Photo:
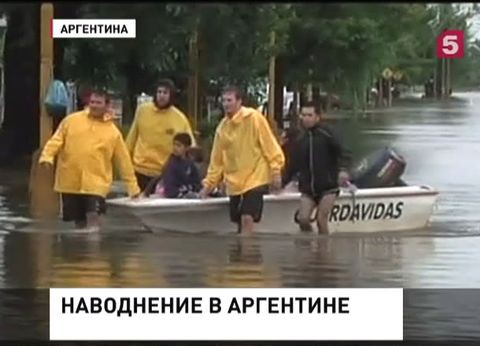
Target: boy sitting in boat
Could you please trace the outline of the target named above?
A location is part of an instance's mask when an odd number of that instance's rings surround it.
[[[152,180],[144,191],[144,196],[148,197],[152,192],[166,198],[196,198],[201,188],[201,178],[197,167],[191,157],[189,151],[192,144],[192,140],[190,134],[186,133],[177,133],[173,139],[173,152],[170,156],[162,175]]]

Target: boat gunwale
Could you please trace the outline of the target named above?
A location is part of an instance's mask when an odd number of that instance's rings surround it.
[[[107,200],[107,204],[115,207],[134,208],[136,209],[141,208],[145,209],[156,208],[166,208],[179,207],[177,208],[204,206],[214,206],[221,205],[228,203],[229,197],[208,198],[204,200],[192,199],[188,200],[194,203],[185,203],[186,199],[169,199],[174,203],[167,205],[159,205],[154,202],[158,200],[164,200],[167,198],[152,198],[142,201],[131,200],[128,198],[122,197],[124,198],[119,198]],[[440,195],[438,191],[429,186],[407,186],[410,187],[418,187],[420,190],[405,192],[392,192],[380,191],[366,194],[356,192],[355,197],[357,200],[362,199],[396,198],[415,197],[432,197]],[[280,195],[271,194],[265,195],[265,202],[269,202],[292,201],[297,200],[301,196],[301,192],[288,192]],[[353,198],[351,194],[346,193],[337,197],[337,201],[340,201]],[[380,189],[364,189],[359,191],[369,190],[370,193],[373,190],[381,190]],[[394,188],[382,188],[382,190],[389,189],[396,189]],[[174,201],[182,201],[179,203]]]

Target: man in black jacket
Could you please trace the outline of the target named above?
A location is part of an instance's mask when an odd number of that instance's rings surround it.
[[[351,153],[345,149],[334,132],[321,121],[322,111],[320,107],[312,102],[308,102],[301,108],[301,118],[304,129],[303,133],[297,138],[291,148],[290,161],[286,169],[283,184],[286,185],[298,174],[299,191],[302,193],[298,218],[301,230],[306,231],[311,231],[311,217],[313,210],[317,207],[317,221],[319,233],[328,233],[328,217],[339,191],[339,186],[346,186],[349,180],[348,169],[351,163]]]

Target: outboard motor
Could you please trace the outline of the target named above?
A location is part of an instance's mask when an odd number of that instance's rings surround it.
[[[377,151],[362,160],[356,168],[351,173],[353,183],[359,188],[376,188],[398,186],[405,186],[406,184],[400,179],[405,170],[406,162],[402,156],[400,155],[392,148],[387,147]]]

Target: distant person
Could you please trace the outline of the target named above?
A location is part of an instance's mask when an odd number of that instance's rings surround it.
[[[67,222],[73,221],[77,228],[85,228],[90,231],[98,231],[101,224],[101,215],[106,213],[106,204],[105,199],[111,188],[113,173],[112,160],[116,161],[131,197],[137,197],[140,193],[129,154],[121,133],[112,120],[112,115],[107,112],[110,100],[107,94],[102,91],[94,91],[90,94],[88,108],[68,115],[60,124],[56,131],[46,144],[40,157],[39,162],[43,167],[52,168],[56,156],[58,159],[55,182],[55,191],[62,194],[63,220]]]
[[[304,231],[311,231],[310,219],[314,209],[317,208],[317,222],[320,233],[328,233],[328,216],[333,206],[340,187],[348,184],[349,178],[347,170],[351,163],[351,153],[344,148],[339,139],[329,127],[322,122],[322,111],[320,107],[311,101],[301,107],[301,119],[305,132],[291,145],[290,160],[283,182],[284,187],[298,174],[299,191],[302,193],[300,202],[299,217],[300,228]]]
[[[134,120],[126,140],[133,161],[134,167],[140,188],[144,190],[152,179],[160,175],[173,149],[173,137],[178,133],[186,132],[191,136],[193,145],[195,146],[195,140],[190,123],[187,118],[179,109],[174,106],[175,86],[171,80],[161,80],[158,84],[153,102],[146,102],[138,106]]]
[[[173,140],[173,152],[168,160],[162,175],[151,181],[145,190],[146,197],[153,191],[161,191],[161,196],[167,198],[198,198],[198,194],[201,189],[201,178],[197,167],[191,157],[189,152],[192,142],[190,134],[186,133],[178,133]],[[161,189],[157,189],[160,185]]]
[[[201,197],[205,197],[224,180],[226,184],[227,194],[230,198],[230,217],[232,222],[238,225],[238,231],[248,234],[254,232],[254,224],[261,221],[263,210],[263,197],[267,192],[270,183],[276,191],[281,188],[281,171],[283,167],[285,158],[265,116],[255,109],[242,106],[242,95],[239,89],[235,87],[227,87],[222,94],[222,101],[226,116],[222,120],[217,128],[211,154],[211,158],[206,177],[203,181],[203,188],[201,192]]]

